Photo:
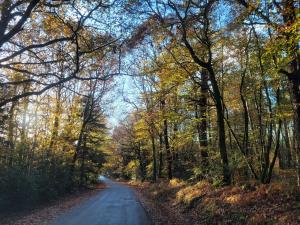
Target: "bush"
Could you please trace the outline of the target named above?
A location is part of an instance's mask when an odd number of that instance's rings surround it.
[[[33,165],[29,165],[22,161],[13,165],[7,166],[5,167],[0,165],[0,210],[3,211],[20,209],[26,207],[32,207],[39,203],[45,202],[54,199],[63,194],[66,193],[67,187],[67,183],[68,167],[61,163],[55,161],[38,160],[37,159]]]

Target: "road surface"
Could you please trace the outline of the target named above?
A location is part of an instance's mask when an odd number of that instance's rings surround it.
[[[99,192],[99,194],[75,207],[70,210],[57,218],[52,222],[52,225],[150,225],[152,224],[145,211],[138,200],[133,191],[129,187],[114,182],[104,177],[99,178],[107,184],[107,188]]]

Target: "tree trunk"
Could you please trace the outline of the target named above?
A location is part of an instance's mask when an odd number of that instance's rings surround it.
[[[281,119],[279,119],[278,126],[276,141],[275,149],[274,153],[273,158],[268,169],[268,173],[265,180],[264,179],[264,183],[270,183],[271,181],[273,169],[276,161],[277,156],[278,156],[280,145],[280,135],[282,123]]]
[[[207,126],[207,118],[208,90],[209,90],[208,81],[209,78],[206,69],[202,69],[201,78],[201,86],[199,102],[199,106],[200,120],[198,126],[199,143],[200,147],[201,157],[201,165],[202,169],[205,173],[205,175],[208,171],[208,165],[209,167],[208,158],[208,147]]]
[[[244,151],[246,156],[248,156],[249,151],[248,147],[249,141],[249,113],[247,105],[247,102],[244,96],[244,87],[246,71],[244,71],[241,82],[240,87],[240,96],[242,103],[243,108],[244,124],[244,128],[243,145]]]
[[[279,168],[282,169],[286,169],[291,168],[292,154],[292,150],[291,152],[292,147],[291,140],[290,142],[290,137],[288,129],[288,123],[286,119],[284,119],[282,123],[283,123],[283,132],[282,130],[283,136],[284,148],[282,148],[279,152],[279,156],[278,154],[279,160]]]
[[[299,161],[300,157],[300,63],[299,44],[296,40],[292,40],[292,44],[289,48],[289,55],[294,59],[290,62],[288,70],[290,70],[284,73],[288,76],[290,93],[293,105],[294,113],[294,127],[296,140],[295,145],[295,149],[297,156],[298,160],[297,164],[298,172],[298,186],[300,186],[300,165]],[[295,8],[296,1],[292,0],[284,0],[283,3],[284,8],[283,11],[283,19],[286,27],[288,27],[296,22],[296,6]],[[287,32],[285,36],[287,40],[287,43],[291,42],[289,33]]]
[[[223,172],[223,182],[226,186],[227,185],[231,184],[231,173],[229,167],[229,163],[227,153],[225,132],[224,111],[222,102],[222,98],[216,77],[211,62],[211,57],[212,55],[210,47],[208,47],[209,53],[209,57],[210,59],[208,63],[205,62],[200,59],[197,55],[193,48],[190,44],[187,39],[187,35],[185,27],[183,27],[183,41],[195,63],[202,67],[207,69],[209,77],[209,79],[211,83],[213,91],[213,96],[216,103],[217,118],[218,130],[218,134],[219,140],[218,144],[222,162]],[[209,40],[207,40],[208,42],[209,44]]]
[[[83,179],[84,181],[85,167],[85,163],[86,147],[86,135],[84,135],[83,140],[83,147],[81,149],[81,159],[80,174],[80,186],[83,186],[84,184]]]
[[[84,124],[83,124],[81,129],[80,132],[78,140],[74,154],[71,162],[69,174],[69,184],[67,185],[71,185],[69,187],[70,189],[73,182],[73,179],[75,167],[75,164],[77,160],[80,149],[82,145],[82,143],[84,132]]]
[[[299,61],[298,63],[298,70],[296,65],[291,65],[291,69],[294,69],[293,73],[290,74],[288,78],[289,78],[290,91],[293,105],[294,113],[294,129],[295,141],[294,145],[295,147],[295,151],[297,155],[297,172],[298,176],[297,183],[299,187],[300,185],[300,72],[299,67],[300,69]]]
[[[227,154],[226,141],[225,130],[224,115],[224,111],[220,92],[215,75],[213,68],[210,66],[208,66],[208,70],[210,79],[212,85],[214,98],[216,103],[217,117],[218,130],[219,144],[219,149],[221,157],[223,169],[223,182],[226,186],[227,185],[231,184],[231,175],[229,167],[229,163]]]
[[[20,135],[22,144],[23,143],[25,143],[27,137],[26,130],[27,122],[27,118],[28,106],[29,100],[30,99],[26,98],[25,97],[23,105],[24,104],[22,117],[21,128],[21,133]]]
[[[162,178],[163,168],[163,136],[160,132],[159,137],[159,160],[158,173],[158,177],[161,178]]]
[[[8,129],[8,139],[10,155],[9,154],[8,165],[11,166],[12,166],[13,159],[14,147],[14,130],[15,124],[14,119],[16,102],[12,102],[12,104],[9,111]]]
[[[152,150],[153,166],[153,171],[152,178],[153,182],[156,182],[157,178],[157,156],[155,142],[154,132],[152,128],[151,134]]]
[[[168,178],[171,179],[173,178],[173,173],[172,169],[173,165],[172,166],[173,162],[172,155],[169,143],[168,132],[168,123],[166,118],[164,118],[163,122],[163,126],[164,140],[166,152],[168,166],[167,171],[168,169]],[[162,100],[161,103],[163,109],[165,112],[165,100]]]
[[[278,121],[278,128],[276,134],[275,149],[273,157],[271,162],[269,166],[267,175],[264,181],[265,183],[269,183],[271,182],[272,174],[276,159],[279,153],[280,143],[281,131],[282,121],[280,118]],[[278,109],[280,106],[280,88],[278,88],[276,92],[276,97]]]

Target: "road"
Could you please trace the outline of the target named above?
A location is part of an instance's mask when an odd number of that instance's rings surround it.
[[[132,189],[126,186],[112,181],[104,177],[100,178],[107,184],[107,188],[99,192],[99,194],[75,207],[60,216],[53,221],[51,225],[150,225],[152,224],[145,211],[138,200],[134,193]]]

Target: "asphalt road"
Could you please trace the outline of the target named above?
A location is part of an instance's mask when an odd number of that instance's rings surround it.
[[[112,181],[104,177],[99,178],[107,184],[107,188],[99,192],[99,194],[75,207],[70,210],[57,218],[53,221],[52,225],[152,225],[152,224],[145,211],[138,200],[133,191],[133,190],[126,186]]]

